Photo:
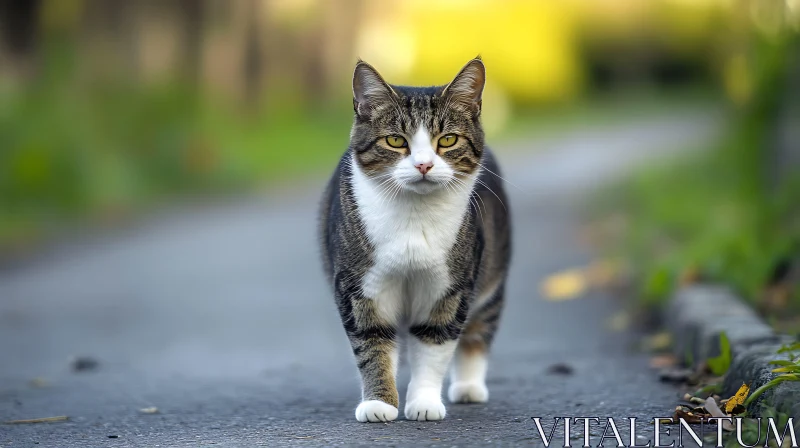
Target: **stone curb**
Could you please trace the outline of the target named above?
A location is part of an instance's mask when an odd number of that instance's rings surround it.
[[[747,305],[731,289],[718,285],[692,285],[680,289],[670,300],[666,313],[667,328],[673,335],[675,355],[682,361],[698,363],[720,354],[719,337],[723,330],[731,343],[732,362],[724,383],[724,395],[729,396],[735,393],[742,383],[748,383],[753,391],[778,375],[770,371],[777,366],[768,365],[770,360],[781,359],[775,352],[781,345],[792,339],[776,333]],[[800,420],[800,382],[784,382],[764,393],[747,409],[754,415],[760,415],[761,403]]]

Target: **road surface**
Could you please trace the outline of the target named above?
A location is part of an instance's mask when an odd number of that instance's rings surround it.
[[[514,256],[507,294],[507,306],[493,352],[488,382],[491,398],[486,405],[448,405],[447,418],[441,422],[396,421],[388,424],[356,423],[353,412],[360,396],[357,373],[348,344],[318,262],[315,235],[317,199],[323,178],[302,189],[272,190],[268,196],[221,205],[177,211],[111,237],[98,237],[30,264],[0,272],[0,421],[66,415],[68,422],[0,425],[0,447],[91,447],[395,445],[466,446],[540,444],[532,417],[542,417],[548,429],[553,417],[667,417],[677,401],[677,390],[658,382],[647,366],[647,356],[633,349],[638,335],[608,331],[606,321],[618,310],[619,301],[598,291],[576,300],[555,303],[543,300],[539,292],[539,281],[555,271],[588,263],[590,255],[576,240],[580,202],[599,185],[639,165],[707,139],[717,122],[706,113],[643,120],[613,128],[587,130],[495,148],[505,169],[514,220]],[[97,371],[74,373],[69,366],[70,356],[88,356],[100,362]],[[573,368],[571,375],[551,374],[547,369],[560,362]],[[409,372],[402,365],[399,382],[403,398]],[[143,414],[138,410],[157,406],[159,414]],[[646,423],[641,426],[649,439],[653,431]],[[602,428],[593,431],[595,447]],[[576,425],[573,437],[583,437]]]

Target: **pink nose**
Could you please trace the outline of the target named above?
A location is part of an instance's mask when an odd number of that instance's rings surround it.
[[[416,163],[415,166],[419,171],[420,173],[424,175],[431,170],[433,166],[433,162],[425,162],[423,163]]]

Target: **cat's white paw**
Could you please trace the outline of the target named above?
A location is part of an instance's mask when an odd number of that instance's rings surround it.
[[[405,416],[407,420],[426,421],[436,421],[444,419],[446,412],[445,407],[441,400],[438,396],[421,396],[407,403],[405,407]]]
[[[450,385],[448,392],[448,397],[451,403],[484,403],[488,401],[488,390],[485,384],[481,382],[455,382]]]
[[[379,400],[368,400],[359,404],[355,412],[356,419],[360,422],[386,422],[395,420],[398,415],[398,408]]]

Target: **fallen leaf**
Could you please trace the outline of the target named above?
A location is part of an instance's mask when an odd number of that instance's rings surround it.
[[[31,379],[28,383],[30,387],[37,388],[43,388],[48,387],[50,386],[49,382],[45,379],[41,377]]]
[[[750,392],[750,389],[748,385],[743,383],[734,396],[727,400],[725,404],[725,409],[726,413],[731,414],[734,409],[737,405],[743,405]]]
[[[722,412],[718,406],[715,399],[712,397],[706,398],[705,407],[706,409],[712,417],[721,418],[728,418],[729,416]],[[733,431],[735,426],[729,421],[725,420],[721,420],[722,427],[726,431]]]
[[[681,406],[677,406],[675,413],[675,419],[677,420],[682,418],[688,423],[703,423],[704,415],[700,414],[696,414],[690,410],[685,409]]]
[[[661,369],[677,365],[677,359],[674,355],[670,354],[664,354],[660,355],[656,355],[650,359],[650,367],[654,369]]]
[[[547,300],[558,301],[573,299],[582,294],[587,289],[587,282],[583,270],[579,269],[570,269],[550,276],[545,279],[541,286],[542,293]]]
[[[621,332],[627,330],[630,326],[631,319],[629,313],[623,310],[616,313],[610,318],[608,319],[607,326],[610,330],[617,332]]]
[[[702,405],[705,403],[705,400],[701,398],[697,397],[691,397],[690,401],[689,399],[688,401],[693,404],[697,404]]]
[[[746,407],[743,405],[737,405],[731,410],[731,415],[739,416],[746,413]]]
[[[54,417],[49,417],[29,419],[18,420],[6,421],[5,424],[24,424],[45,423],[67,421],[69,416],[56,416]]]
[[[670,333],[665,331],[666,332],[661,332],[650,335],[645,338],[642,344],[645,350],[655,352],[659,351],[663,351],[671,347],[672,343],[672,337]]]
[[[584,271],[585,277],[590,285],[594,287],[602,287],[607,286],[613,282],[617,278],[620,271],[618,264],[608,260],[602,260],[591,263]]]

